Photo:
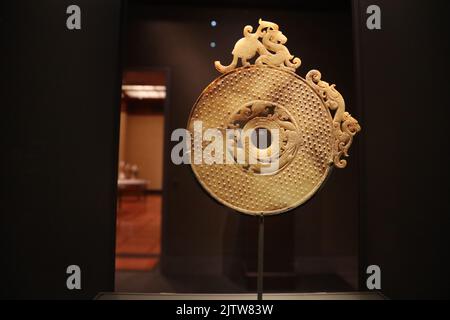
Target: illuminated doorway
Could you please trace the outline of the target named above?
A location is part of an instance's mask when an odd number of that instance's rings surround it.
[[[122,90],[119,154],[118,193],[116,235],[116,272],[125,275],[140,272],[150,272],[158,266],[161,250],[161,211],[163,180],[164,107],[166,99],[166,71],[157,69],[126,70],[123,75]],[[120,283],[116,283],[116,290],[121,292]]]

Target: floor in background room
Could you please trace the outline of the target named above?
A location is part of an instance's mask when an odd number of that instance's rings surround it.
[[[116,271],[150,271],[158,264],[161,247],[161,195],[149,195],[138,197],[128,196],[121,199],[117,214],[116,255]]]

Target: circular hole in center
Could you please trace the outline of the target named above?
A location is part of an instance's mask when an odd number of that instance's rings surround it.
[[[270,130],[263,128],[259,127],[254,129],[251,135],[251,141],[253,145],[259,149],[265,149],[269,147],[272,143],[272,139]]]

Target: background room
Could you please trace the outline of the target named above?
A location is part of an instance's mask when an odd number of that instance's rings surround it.
[[[164,128],[164,114],[166,94],[166,70],[161,70],[127,70],[123,73],[120,126],[118,188],[117,220],[116,233],[116,271],[147,271],[152,269],[159,261],[160,252],[162,187]]]

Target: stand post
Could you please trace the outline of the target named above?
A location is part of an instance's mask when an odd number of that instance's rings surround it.
[[[257,299],[262,301],[263,297],[263,275],[264,253],[264,216],[262,213],[259,217],[258,239],[258,251],[257,272]]]

